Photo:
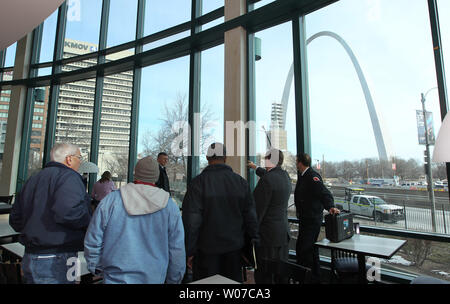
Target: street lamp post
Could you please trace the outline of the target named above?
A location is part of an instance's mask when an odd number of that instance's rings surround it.
[[[425,166],[427,178],[427,183],[428,183],[427,187],[431,204],[432,228],[434,233],[436,232],[436,228],[435,205],[435,199],[433,186],[433,182],[431,166],[430,150],[429,146],[430,146],[428,134],[428,127],[427,122],[425,105],[426,99],[426,95],[432,90],[438,88],[433,88],[424,94],[421,94],[421,101],[422,105],[423,117],[425,132],[425,143],[426,149],[425,151],[426,155],[425,162]]]

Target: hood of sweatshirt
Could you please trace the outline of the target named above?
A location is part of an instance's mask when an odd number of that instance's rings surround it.
[[[159,188],[142,184],[138,184],[130,183],[120,188],[120,191],[124,206],[126,210],[129,215],[143,215],[147,214],[154,213],[166,207],[168,202],[169,197],[169,193]]]

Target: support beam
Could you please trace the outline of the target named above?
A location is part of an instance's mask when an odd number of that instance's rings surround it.
[[[235,130],[236,123],[246,122],[247,115],[247,32],[243,27],[239,26],[224,33],[225,49],[225,72],[224,79],[225,83],[224,90],[224,135],[225,143],[228,155],[233,155],[227,157],[227,164],[233,168],[233,171],[239,174],[245,178],[247,173],[245,162],[245,130],[242,128]],[[246,0],[230,0],[225,2],[225,22],[246,13]]]
[[[3,158],[1,174],[0,191],[0,195],[5,196],[15,194],[17,178],[22,137],[22,129],[27,97],[27,87],[24,85],[12,86],[11,92],[10,105],[8,116]],[[17,42],[13,79],[20,79],[27,78],[29,74],[32,49],[32,40],[33,34],[31,32]]]

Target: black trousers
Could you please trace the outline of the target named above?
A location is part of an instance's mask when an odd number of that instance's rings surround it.
[[[241,255],[241,250],[236,250],[238,251],[234,251],[222,254],[205,254],[200,252],[194,256],[193,265],[193,279],[194,281],[218,274],[238,282],[243,282],[242,264]]]
[[[258,284],[284,284],[288,283],[288,280],[284,278],[280,278],[276,276],[266,272],[266,269],[264,267],[263,259],[272,259],[282,261],[288,261],[289,253],[289,245],[288,244],[278,247],[256,247],[255,251],[257,263],[257,268],[254,273],[255,283]]]
[[[301,217],[299,227],[299,235],[297,239],[296,248],[297,263],[303,266],[307,267],[311,269],[311,277],[312,283],[320,283],[320,266],[319,253],[318,249],[314,244],[317,240],[320,233],[321,226],[322,222],[322,218],[308,218],[302,219]]]

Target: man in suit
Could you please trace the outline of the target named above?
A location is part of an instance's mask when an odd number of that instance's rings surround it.
[[[296,245],[297,264],[307,267],[312,269],[312,283],[320,283],[320,273],[319,254],[318,249],[314,245],[319,235],[323,218],[323,209],[327,210],[331,214],[338,214],[339,210],[334,206],[334,199],[330,191],[324,185],[321,176],[311,168],[311,157],[305,153],[297,155],[297,167],[299,175],[294,195],[297,215],[299,222],[299,234]]]
[[[163,189],[164,190],[170,194],[170,188],[168,176],[166,170],[166,166],[168,162],[168,154],[164,152],[160,152],[157,157],[157,161],[159,164],[159,170],[160,172],[158,181],[156,182],[156,186]]]
[[[249,162],[248,166],[255,170],[260,179],[253,193],[255,201],[260,235],[260,242],[256,249],[257,268],[255,271],[255,283],[260,284],[285,283],[280,278],[274,277],[265,271],[262,259],[271,259],[283,261],[287,261],[289,254],[289,242],[290,238],[287,211],[288,203],[292,190],[291,181],[287,172],[281,168],[284,157],[282,151],[275,149],[271,149],[266,153],[265,160],[265,168],[257,167],[254,163]]]

